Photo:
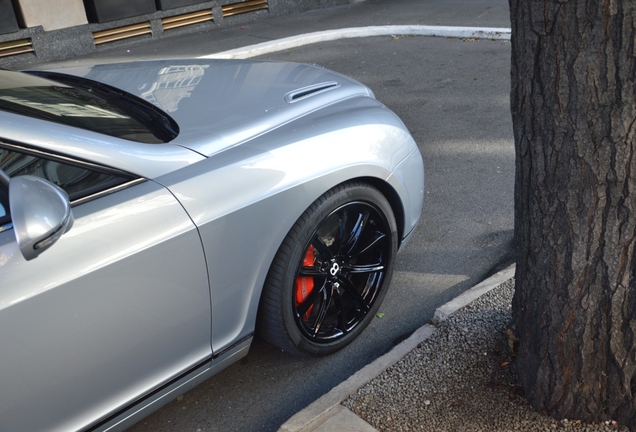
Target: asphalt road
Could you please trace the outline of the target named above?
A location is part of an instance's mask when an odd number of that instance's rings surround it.
[[[267,56],[272,59],[317,63],[355,78],[371,87],[378,98],[398,114],[410,129],[421,149],[426,167],[426,200],[421,223],[410,242],[399,255],[393,283],[381,309],[385,316],[375,319],[362,336],[343,351],[324,359],[294,358],[256,339],[246,358],[186,394],[132,428],[133,432],[186,431],[274,431],[287,419],[362,367],[390,349],[431,318],[436,308],[494,272],[512,263],[514,153],[509,105],[509,80],[510,46],[508,42],[480,41],[423,37],[404,37],[397,35],[316,44]]]

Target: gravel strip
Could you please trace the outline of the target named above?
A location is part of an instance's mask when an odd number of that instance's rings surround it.
[[[606,423],[591,425],[577,421],[555,420],[535,412],[522,398],[512,369],[506,334],[511,318],[511,303],[515,281],[511,279],[484,295],[443,322],[435,334],[420,345],[403,359],[341,403],[380,431],[450,431],[454,432],[483,431],[627,431],[626,428]]]

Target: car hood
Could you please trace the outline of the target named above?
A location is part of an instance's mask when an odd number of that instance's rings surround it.
[[[83,77],[108,84],[126,91],[153,103],[175,119],[180,129],[179,135],[171,142],[207,156],[217,153],[287,123],[308,113],[341,100],[356,96],[374,97],[372,92],[365,86],[344,76],[315,65],[268,61],[179,59],[175,60],[145,61],[97,65],[89,67],[68,68],[54,71]]]

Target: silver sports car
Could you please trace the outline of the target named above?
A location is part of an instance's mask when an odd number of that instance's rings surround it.
[[[258,61],[170,60],[27,72],[0,70],[0,431],[121,430],[245,355],[255,334],[291,353],[323,356],[342,348],[360,334],[374,316],[389,286],[396,254],[418,222],[423,205],[423,160],[409,132],[396,115],[376,100],[369,88],[344,76],[313,65]]]

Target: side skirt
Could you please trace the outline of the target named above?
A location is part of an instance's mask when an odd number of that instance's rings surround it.
[[[125,430],[178,397],[247,355],[253,336],[251,335],[215,355],[203,361],[161,386],[155,390],[87,428],[85,431],[107,431],[112,432]]]

